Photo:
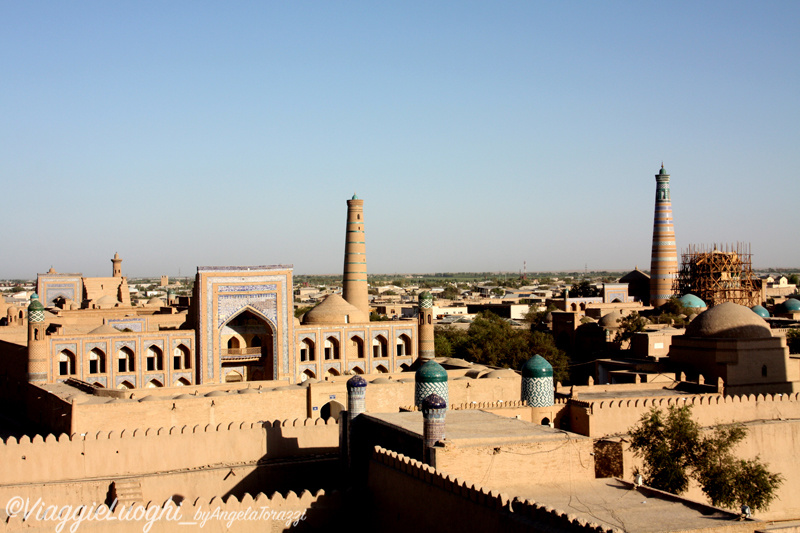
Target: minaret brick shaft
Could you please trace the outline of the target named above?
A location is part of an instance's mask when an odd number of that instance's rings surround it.
[[[367,269],[365,250],[365,240],[363,206],[363,200],[354,195],[347,203],[348,207],[343,278],[343,298],[349,303],[362,311],[369,317],[370,312],[368,296]]]
[[[113,268],[112,269],[112,277],[122,277],[121,266],[122,259],[119,256],[115,251],[115,256],[111,259]]]
[[[31,302],[28,308],[28,343],[27,375],[29,383],[39,384],[43,384],[47,382],[48,374],[48,365],[46,331],[47,325],[45,322],[44,307],[39,300],[38,295],[34,293],[31,297]]]
[[[435,358],[435,345],[433,319],[433,297],[429,291],[425,291],[419,294],[418,301],[419,305],[418,310],[418,355],[423,363]]]
[[[657,307],[667,302],[674,295],[673,286],[678,270],[677,250],[673,222],[670,194],[670,175],[664,170],[663,163],[660,171],[655,177],[657,182],[653,233],[650,280],[650,305]]]

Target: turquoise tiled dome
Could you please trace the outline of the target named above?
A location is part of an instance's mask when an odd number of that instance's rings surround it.
[[[531,358],[521,367],[522,378],[530,378],[553,377],[553,367],[545,358],[537,354]]]
[[[706,303],[698,297],[692,294],[686,294],[679,299],[680,303],[686,308],[703,308],[707,307]]]
[[[794,298],[789,298],[783,303],[784,309],[788,312],[795,312],[800,311],[800,301]]]
[[[416,372],[415,377],[415,381],[419,383],[446,383],[448,380],[447,372],[442,366],[435,361],[431,360],[422,365]]]

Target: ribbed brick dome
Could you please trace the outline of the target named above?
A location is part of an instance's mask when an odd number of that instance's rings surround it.
[[[303,324],[333,324],[356,323],[364,323],[369,322],[369,317],[360,310],[346,301],[339,294],[331,294],[323,301],[305,314],[302,321]]]
[[[749,338],[768,338],[772,336],[769,326],[763,319],[747,307],[730,302],[726,302],[715,306],[700,314],[689,325],[686,330],[685,337],[718,338]]]

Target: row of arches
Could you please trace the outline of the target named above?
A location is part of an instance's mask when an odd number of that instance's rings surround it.
[[[118,350],[114,359],[109,361],[105,352],[99,348],[94,348],[88,352],[86,361],[89,375],[107,374],[108,366],[116,361],[115,371],[119,373],[131,373],[137,371],[137,360],[134,352],[131,348],[124,346]],[[144,366],[144,371],[163,371],[165,367],[164,355],[161,349],[155,345],[149,345],[145,351]],[[62,349],[58,355],[58,375],[66,377],[77,375],[76,363],[77,359],[74,353],[68,349]],[[192,368],[192,362],[191,351],[183,344],[179,344],[173,351],[172,362],[172,370],[188,370]]]
[[[151,379],[145,384],[144,388],[159,388],[165,385],[159,380],[155,379]],[[125,390],[132,389],[136,388],[132,382],[127,380],[123,380],[117,387],[117,389]],[[172,386],[176,387],[187,386],[191,385],[191,383],[188,379],[184,378],[180,378],[174,382]],[[92,384],[102,387],[103,386],[100,382],[96,382]]]
[[[242,341],[237,337],[233,336],[228,338],[227,345],[227,350],[236,350],[241,348],[258,347],[262,347],[261,337],[257,335],[253,335],[250,339],[243,339]]]
[[[300,375],[301,382],[304,382],[310,379],[315,380],[317,379],[317,375],[312,369],[305,369]],[[341,374],[336,368],[330,368],[325,370],[322,376],[323,378],[340,376]],[[389,373],[387,366],[381,364],[375,367],[375,373]],[[350,372],[361,375],[365,373],[363,369],[359,366],[355,366],[349,370]],[[403,371],[407,370],[411,367],[407,364],[402,364],[400,368]]]
[[[322,357],[326,360],[341,360],[340,340],[333,336],[328,336],[323,340]],[[311,338],[304,337],[299,345],[299,362],[309,362],[316,361],[317,357],[316,344]],[[373,358],[384,358],[389,357],[388,340],[384,335],[377,335],[372,341],[371,350]],[[395,340],[395,350],[396,356],[401,357],[413,354],[411,339],[407,334],[400,334]],[[363,338],[357,335],[350,338],[347,352],[357,359],[365,359],[365,344]]]

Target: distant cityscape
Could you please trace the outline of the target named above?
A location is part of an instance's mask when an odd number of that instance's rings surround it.
[[[295,275],[291,265],[199,266],[194,277],[127,278],[118,252],[111,257],[110,277],[92,277],[50,269],[31,279],[0,282],[0,395],[2,399],[0,462],[4,467],[0,496],[10,502],[20,494],[79,507],[85,499],[106,503],[103,512],[119,519],[125,508],[169,514],[180,504],[194,516],[215,505],[217,516],[246,516],[255,504],[292,519],[272,529],[343,527],[356,509],[381,530],[455,530],[568,531],[760,531],[764,521],[800,520],[800,472],[795,468],[792,444],[800,433],[800,269],[753,269],[750,244],[689,245],[678,257],[667,174],[662,164],[657,178],[651,268],[626,271],[515,272],[368,275],[364,200],[354,195],[347,202],[343,275]],[[420,494],[435,509],[445,505],[457,515],[444,529],[435,526],[441,514],[425,506],[410,513],[407,503]],[[642,502],[673,518],[654,530],[638,509]],[[648,443],[690,440],[690,449],[651,450]],[[22,515],[6,506],[10,531],[26,528]],[[238,523],[236,531],[260,531],[264,524],[256,520]],[[142,529],[136,520],[119,525],[123,531]]]

